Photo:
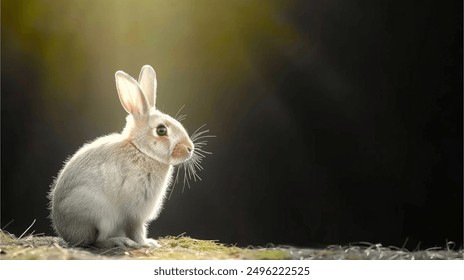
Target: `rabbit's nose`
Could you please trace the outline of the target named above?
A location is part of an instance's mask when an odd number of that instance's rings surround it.
[[[192,148],[191,147],[187,147],[187,150],[189,153],[192,152]]]

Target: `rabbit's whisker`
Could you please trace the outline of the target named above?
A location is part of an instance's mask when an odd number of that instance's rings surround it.
[[[209,129],[203,129],[206,124],[204,124],[194,131],[190,137],[194,145],[194,149],[192,157],[188,160],[180,165],[176,166],[176,173],[173,187],[172,187],[170,195],[171,197],[174,187],[174,185],[180,182],[179,179],[183,172],[183,177],[182,181],[183,185],[182,191],[183,193],[186,187],[190,188],[191,184],[189,183],[193,180],[194,182],[202,180],[198,173],[198,172],[203,170],[202,161],[206,156],[212,154],[212,153],[203,149],[207,145],[208,141],[206,138],[212,138],[216,136],[209,134]]]
[[[186,115],[182,115],[176,118],[179,122],[182,122],[184,120],[186,120],[184,119],[188,116]]]
[[[205,125],[206,127],[206,124],[201,125],[199,128],[198,128],[192,133],[191,138],[194,137],[195,137],[196,133],[201,130]]]
[[[197,148],[199,149],[195,149],[197,150],[201,153],[209,154],[213,154],[211,152],[202,150],[203,149]]]
[[[192,139],[192,141],[196,142],[195,141],[207,138],[213,138],[216,136],[214,135],[202,135],[204,136],[200,136],[194,139]]]
[[[180,168],[178,166],[176,169],[176,173],[174,183],[173,181],[172,187],[169,194],[168,199],[170,199],[174,190],[175,186],[179,181],[178,178],[179,180],[179,172]]]
[[[174,117],[176,119],[178,119],[178,117],[180,113],[185,106],[185,104],[181,106],[181,107],[177,112]],[[185,114],[184,116],[186,116]]]
[[[195,134],[191,136],[192,141],[193,141],[207,137],[209,138],[214,137],[216,136],[214,135],[202,135],[209,132],[209,130],[204,130],[206,131],[198,132]]]
[[[184,182],[182,192],[183,193],[185,189],[185,188],[186,183],[188,187],[190,190],[190,185],[189,180],[187,176],[187,171],[188,169],[184,167]]]

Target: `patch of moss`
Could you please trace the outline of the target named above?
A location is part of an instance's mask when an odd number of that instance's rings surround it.
[[[281,250],[277,249],[247,249],[247,250],[244,255],[245,259],[260,260],[285,260],[290,259],[290,256],[288,251]]]
[[[211,240],[200,240],[182,236],[180,237],[166,236],[168,237],[160,238],[158,241],[162,247],[181,248],[202,251],[220,251],[233,247],[229,247]]]
[[[143,258],[156,259],[243,259],[245,254],[246,250],[235,246],[229,246],[209,240],[199,240],[184,236],[178,237],[167,236],[158,240],[158,241],[162,248],[148,249],[143,257]],[[137,252],[137,251],[130,253],[133,254]]]

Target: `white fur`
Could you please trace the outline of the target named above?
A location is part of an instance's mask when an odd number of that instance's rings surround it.
[[[101,247],[123,246],[136,247],[157,245],[155,240],[146,238],[146,225],[158,216],[162,208],[167,189],[171,181],[173,166],[189,159],[193,152],[193,145],[186,131],[178,121],[156,109],[156,75],[150,65],[142,68],[138,82],[122,71],[116,72],[116,83],[121,103],[126,111],[130,114],[127,118],[126,126],[121,134],[113,134],[98,138],[79,149],[65,164],[54,183],[50,193],[51,219],[56,232],[71,245],[93,245]],[[165,125],[169,133],[165,136],[159,136],[156,131],[159,125]]]

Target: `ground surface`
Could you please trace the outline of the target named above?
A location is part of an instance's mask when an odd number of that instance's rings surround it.
[[[205,259],[275,259],[279,260],[290,259],[464,259],[464,250],[453,250],[451,242],[447,248],[431,248],[427,250],[411,252],[398,248],[389,248],[383,247],[379,244],[369,244],[365,243],[347,246],[330,246],[324,249],[308,249],[289,247],[255,248],[241,248],[234,246],[221,244],[214,241],[199,240],[184,236],[159,238],[160,248],[124,249],[117,248],[104,250],[96,249],[69,248],[60,238],[47,236],[29,236],[18,238],[4,231],[0,231],[0,259],[50,259],[54,260],[69,259],[178,259],[182,260]]]

